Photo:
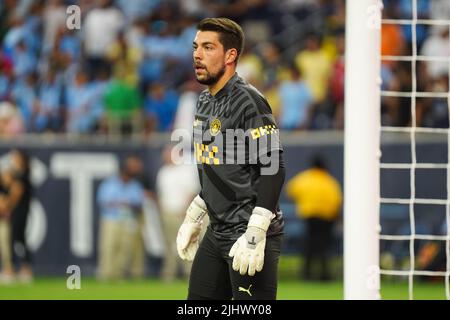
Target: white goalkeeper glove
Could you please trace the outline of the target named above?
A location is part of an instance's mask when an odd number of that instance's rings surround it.
[[[255,207],[250,217],[246,232],[234,243],[229,253],[229,257],[234,257],[232,266],[233,270],[237,271],[242,275],[247,273],[251,276],[255,275],[255,271],[259,272],[262,270],[264,262],[264,253],[266,242],[266,233],[272,220],[275,215],[270,211],[261,207]]]
[[[182,260],[191,261],[194,259],[197,250],[199,246],[199,236],[201,231],[203,220],[202,222],[203,217],[207,214],[207,208],[205,203],[203,199],[198,195],[197,195],[191,203],[187,210],[185,219],[183,223],[180,227],[178,232],[176,241],[178,254]]]

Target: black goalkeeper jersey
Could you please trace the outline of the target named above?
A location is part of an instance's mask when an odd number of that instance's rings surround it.
[[[235,74],[214,97],[206,90],[201,93],[197,104],[193,130],[194,134],[194,151],[198,169],[201,188],[201,196],[207,205],[210,221],[210,226],[217,238],[236,239],[245,232],[252,211],[255,206],[261,174],[275,174],[272,169],[277,170],[276,163],[269,171],[263,171],[271,165],[272,157],[282,152],[279,136],[279,131],[277,127],[269,105],[263,95],[251,85]],[[276,215],[268,230],[267,236],[283,233],[283,220],[281,211],[277,210]]]

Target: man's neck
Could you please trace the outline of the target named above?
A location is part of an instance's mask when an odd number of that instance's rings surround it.
[[[210,86],[208,86],[209,91],[213,97],[214,96],[227,84],[227,82],[234,76],[235,72],[235,68],[230,68],[229,70],[225,71],[224,75],[214,84]]]

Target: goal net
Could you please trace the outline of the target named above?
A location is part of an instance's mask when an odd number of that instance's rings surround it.
[[[408,279],[409,299],[414,299],[414,284],[418,279],[442,281],[446,297],[450,299],[449,277],[450,273],[450,226],[450,131],[448,127],[448,121],[450,105],[450,92],[448,87],[450,72],[450,16],[445,19],[433,19],[430,15],[422,16],[421,11],[429,8],[421,8],[426,2],[419,0],[410,0],[410,17],[394,17],[384,3],[382,24],[384,29],[405,30],[410,37],[408,45],[399,55],[382,55],[381,60],[388,72],[393,69],[398,73],[402,72],[407,79],[400,79],[399,83],[389,86],[383,84],[381,88],[381,105],[390,108],[404,108],[396,111],[397,119],[381,119],[381,139],[387,140],[394,136],[403,137],[410,149],[409,156],[406,161],[400,157],[395,161],[389,161],[394,158],[383,152],[380,165],[381,187],[380,207],[381,223],[380,245],[381,253],[381,275],[389,278],[398,277]],[[394,198],[395,192],[383,192],[384,182],[382,177],[391,182],[393,176],[399,176],[409,173],[409,195]],[[394,220],[389,214],[407,212],[406,224],[394,234],[389,234],[389,228],[383,226],[383,218]],[[444,106],[448,109],[444,113],[447,121],[438,121],[437,109]],[[405,252],[410,256],[403,257],[405,263],[389,263],[386,257],[395,257],[394,261],[400,260]],[[431,0],[425,5],[430,6],[437,5],[440,0]],[[426,114],[433,114],[435,118],[427,121]],[[402,121],[399,111],[407,115]],[[425,146],[432,143],[433,149]],[[441,264],[431,262],[441,260]],[[388,250],[397,249],[394,253]],[[382,110],[388,114],[390,110]],[[437,217],[442,212],[441,217]]]
[[[449,127],[450,101],[449,79],[450,75],[450,16],[439,18],[421,15],[422,7],[426,2],[431,5],[438,3],[448,6],[447,0],[385,0],[346,0],[346,56],[344,182],[344,299],[380,299],[380,279],[403,280],[408,279],[409,299],[414,299],[415,285],[419,279],[431,279],[442,283],[446,298],[450,300],[450,131]],[[392,14],[386,5],[396,2],[410,9],[410,16],[405,17]],[[386,51],[384,45],[396,45],[400,28],[408,37],[405,49]],[[444,262],[440,267],[432,267],[424,262],[436,255],[438,250]],[[448,37],[435,41],[427,50],[423,34]],[[440,121],[428,121],[427,116],[432,108],[440,109],[441,115]],[[389,256],[403,255],[401,264],[386,262]],[[430,73],[429,68],[439,70],[438,77],[424,77],[424,73]],[[393,228],[392,223],[395,219],[402,223],[401,228]],[[435,221],[440,228],[430,228],[429,221]],[[436,212],[442,212],[441,217],[437,218]],[[382,49],[389,54],[381,54]]]

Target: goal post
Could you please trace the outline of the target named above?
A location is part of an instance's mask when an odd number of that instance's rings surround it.
[[[379,246],[380,225],[379,216],[379,198],[380,134],[380,75],[381,61],[380,57],[381,35],[381,16],[382,2],[378,0],[346,0],[346,10],[345,105],[344,160],[344,299],[364,299],[369,300],[380,299]]]

